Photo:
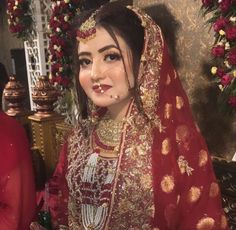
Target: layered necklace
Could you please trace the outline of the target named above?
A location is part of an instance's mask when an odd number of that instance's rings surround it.
[[[81,209],[83,228],[90,230],[98,230],[103,229],[104,225],[105,225],[109,210],[115,175],[116,175],[118,159],[120,148],[120,144],[122,136],[122,132],[124,125],[124,121],[117,121],[110,119],[106,114],[99,122],[93,131],[91,138],[91,146],[93,150],[93,153],[89,155],[82,175],[82,204]]]

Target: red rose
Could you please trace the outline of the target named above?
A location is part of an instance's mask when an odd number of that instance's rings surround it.
[[[212,48],[212,55],[215,57],[220,57],[224,56],[225,52],[225,47],[221,45],[218,45]]]
[[[202,2],[203,6],[207,8],[208,7],[209,7],[213,4],[213,0],[202,0]]]
[[[236,107],[236,96],[233,96],[229,98],[228,102],[232,107]]]
[[[236,26],[231,26],[233,27],[228,27],[225,32],[226,32],[226,37],[228,40],[232,40],[236,39]]]
[[[229,74],[225,74],[221,79],[221,84],[224,86],[226,86],[230,84],[232,80],[232,78]]]
[[[67,88],[70,84],[70,80],[68,78],[64,77],[61,82],[61,85],[65,88]]]
[[[225,27],[229,22],[229,20],[227,18],[221,17],[217,19],[213,25],[213,28],[215,32],[219,32],[220,30],[225,28]]]
[[[224,11],[224,13],[228,11],[231,5],[232,1],[233,0],[221,0],[220,4],[220,8],[223,13]]]
[[[236,48],[233,49],[229,52],[227,56],[228,62],[232,65],[236,65]]]
[[[221,78],[225,75],[225,73],[224,69],[220,68],[217,68],[217,70],[216,75]]]

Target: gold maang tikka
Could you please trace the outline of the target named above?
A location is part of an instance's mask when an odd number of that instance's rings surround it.
[[[95,12],[91,14],[91,15],[86,21],[82,23],[77,32],[77,37],[76,37],[79,42],[81,42],[85,43],[89,40],[95,37],[96,33],[96,25],[95,16],[97,12],[97,9]]]

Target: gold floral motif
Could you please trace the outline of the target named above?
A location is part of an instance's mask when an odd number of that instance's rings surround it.
[[[148,211],[149,216],[154,218],[155,212],[155,206],[153,205],[149,207],[148,207],[147,211]]]
[[[199,167],[201,167],[205,166],[208,160],[208,156],[207,151],[202,149],[199,153]]]
[[[172,115],[172,104],[166,103],[164,110],[164,118],[166,119],[170,119]]]
[[[219,195],[219,187],[217,183],[216,182],[212,182],[214,183],[211,183],[209,194],[210,197],[213,198]]]
[[[213,218],[209,217],[204,217],[200,219],[197,224],[196,228],[199,230],[209,230],[213,229],[215,222],[215,220]]]
[[[188,161],[186,160],[185,160],[184,156],[180,155],[182,156],[179,156],[178,161],[177,159],[178,165],[180,169],[181,174],[187,173],[188,176],[192,175],[192,171],[195,170],[188,165]]]
[[[188,136],[189,136],[189,130],[187,126],[185,125],[181,125],[177,127],[176,132],[176,141],[179,142],[184,142],[186,141]]]
[[[194,123],[197,131],[198,132],[200,133],[201,132],[199,127],[197,123],[196,122]]]
[[[174,188],[175,185],[173,176],[167,175],[165,175],[162,180],[161,183],[161,187],[163,192],[168,193],[172,192]]]
[[[156,100],[156,94],[155,90],[150,90],[149,88],[149,90],[143,87],[140,87],[140,90],[142,93],[141,97],[142,101],[145,101],[145,105],[146,107],[144,108],[149,108],[153,107],[154,103]]]
[[[176,107],[177,109],[181,109],[184,105],[184,101],[182,97],[178,96],[176,96]]]
[[[222,215],[221,218],[221,229],[225,229],[227,226],[227,219],[225,215]]]
[[[141,183],[141,186],[145,189],[151,189],[152,187],[152,176],[148,174],[143,174],[145,175],[142,175],[140,179]]]
[[[135,207],[132,202],[131,203],[128,199],[124,199],[119,202],[119,205],[118,209],[119,207],[119,212],[122,214],[129,213],[127,212],[132,211],[136,208],[133,207]]]
[[[169,74],[168,73],[166,81],[166,85],[169,85],[171,82],[171,78]]]
[[[163,155],[167,155],[171,150],[171,145],[170,140],[171,139],[167,138],[165,139],[164,139],[162,143],[162,147],[161,151]]]
[[[197,187],[193,186],[192,186],[189,191],[187,197],[187,201],[191,203],[194,203],[195,202],[200,198],[201,194],[201,189]]]

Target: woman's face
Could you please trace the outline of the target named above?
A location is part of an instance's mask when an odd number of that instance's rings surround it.
[[[111,109],[122,109],[128,105],[131,97],[129,89],[134,87],[134,80],[131,59],[131,52],[124,40],[120,36],[116,35],[120,47],[120,51],[119,49],[114,41],[106,30],[101,27],[96,28],[96,34],[94,38],[84,43],[80,42],[78,49],[79,61],[80,65],[79,80],[81,85],[88,97],[92,100],[95,105],[102,107],[107,107]],[[123,55],[124,62],[121,60]]]

